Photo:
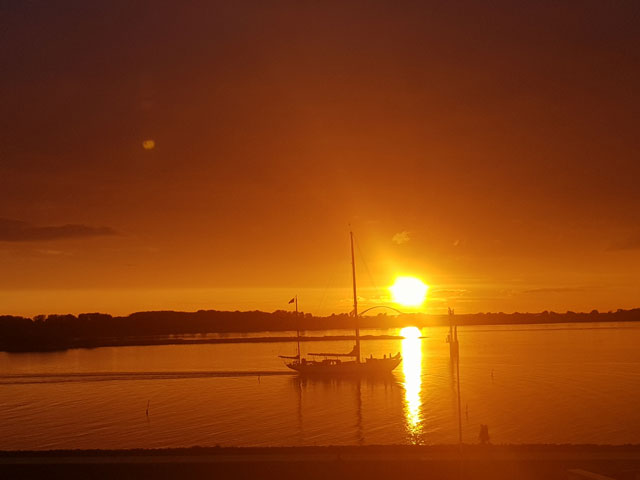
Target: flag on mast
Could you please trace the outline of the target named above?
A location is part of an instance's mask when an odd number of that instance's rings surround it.
[[[291,304],[295,302],[295,297],[294,297],[287,303],[290,304]]]

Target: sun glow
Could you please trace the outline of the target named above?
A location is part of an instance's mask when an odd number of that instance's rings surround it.
[[[394,302],[404,306],[413,307],[422,305],[425,300],[427,292],[429,287],[416,277],[402,276],[396,278],[394,285],[390,287],[391,294]]]

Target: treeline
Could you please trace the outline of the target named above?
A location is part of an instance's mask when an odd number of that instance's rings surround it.
[[[329,317],[314,317],[310,314],[301,314],[296,316],[294,312],[278,311],[271,313],[259,311],[235,312],[209,310],[201,310],[196,312],[161,311],[139,312],[123,317],[100,313],[85,313],[77,315],[39,315],[33,318],[14,316],[0,316],[0,350],[9,351],[40,351],[55,350],[90,345],[118,345],[117,339],[135,337],[147,337],[216,333],[242,333],[266,331],[285,331],[300,328],[317,330],[339,328],[353,328],[355,319],[346,315],[333,315]]]
[[[85,313],[78,315],[40,315],[33,318],[14,316],[0,316],[0,351],[41,351],[65,349],[83,346],[122,345],[121,339],[134,337],[148,339],[144,344],[151,343],[149,337],[215,333],[240,333],[273,331],[348,329],[355,327],[355,317],[343,314],[320,317],[280,310],[272,313],[258,311],[232,312],[210,310],[194,312],[161,311],[136,313],[123,317],[99,313]],[[640,309],[601,313],[595,310],[589,313],[558,313],[545,311],[541,313],[486,313],[455,315],[455,323],[461,326],[472,325],[520,324],[640,321]],[[360,328],[390,328],[411,325],[422,327],[448,325],[450,319],[445,315],[410,314],[395,316],[381,315],[361,317]]]

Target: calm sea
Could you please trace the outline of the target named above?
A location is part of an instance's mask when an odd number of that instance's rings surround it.
[[[75,448],[149,448],[194,446],[240,446],[457,443],[458,415],[456,376],[445,340],[446,328],[427,328],[420,339],[364,341],[363,356],[401,352],[405,360],[388,380],[358,380],[302,379],[290,373],[276,355],[295,353],[295,343],[270,343],[127,347],[70,350],[65,352],[17,354],[0,353],[0,450]],[[480,424],[488,424],[492,443],[585,443],[608,444],[640,443],[640,324],[613,324],[470,327],[460,329],[460,353],[461,414],[464,442],[477,443]],[[353,345],[350,341],[304,342],[303,351],[350,351]],[[399,334],[395,329],[362,332],[368,334]],[[349,334],[335,331],[326,334]]]

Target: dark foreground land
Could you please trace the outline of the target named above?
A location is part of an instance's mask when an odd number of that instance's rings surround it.
[[[136,478],[165,479],[227,478],[238,479],[325,479],[338,480],[383,479],[388,480],[411,479],[575,479],[591,478],[640,479],[640,446],[597,446],[583,445],[567,446],[520,445],[516,446],[465,446],[462,451],[456,446],[391,446],[259,448],[200,448],[157,450],[12,452],[0,452],[0,479],[35,478],[98,479],[107,478],[130,479]]]

